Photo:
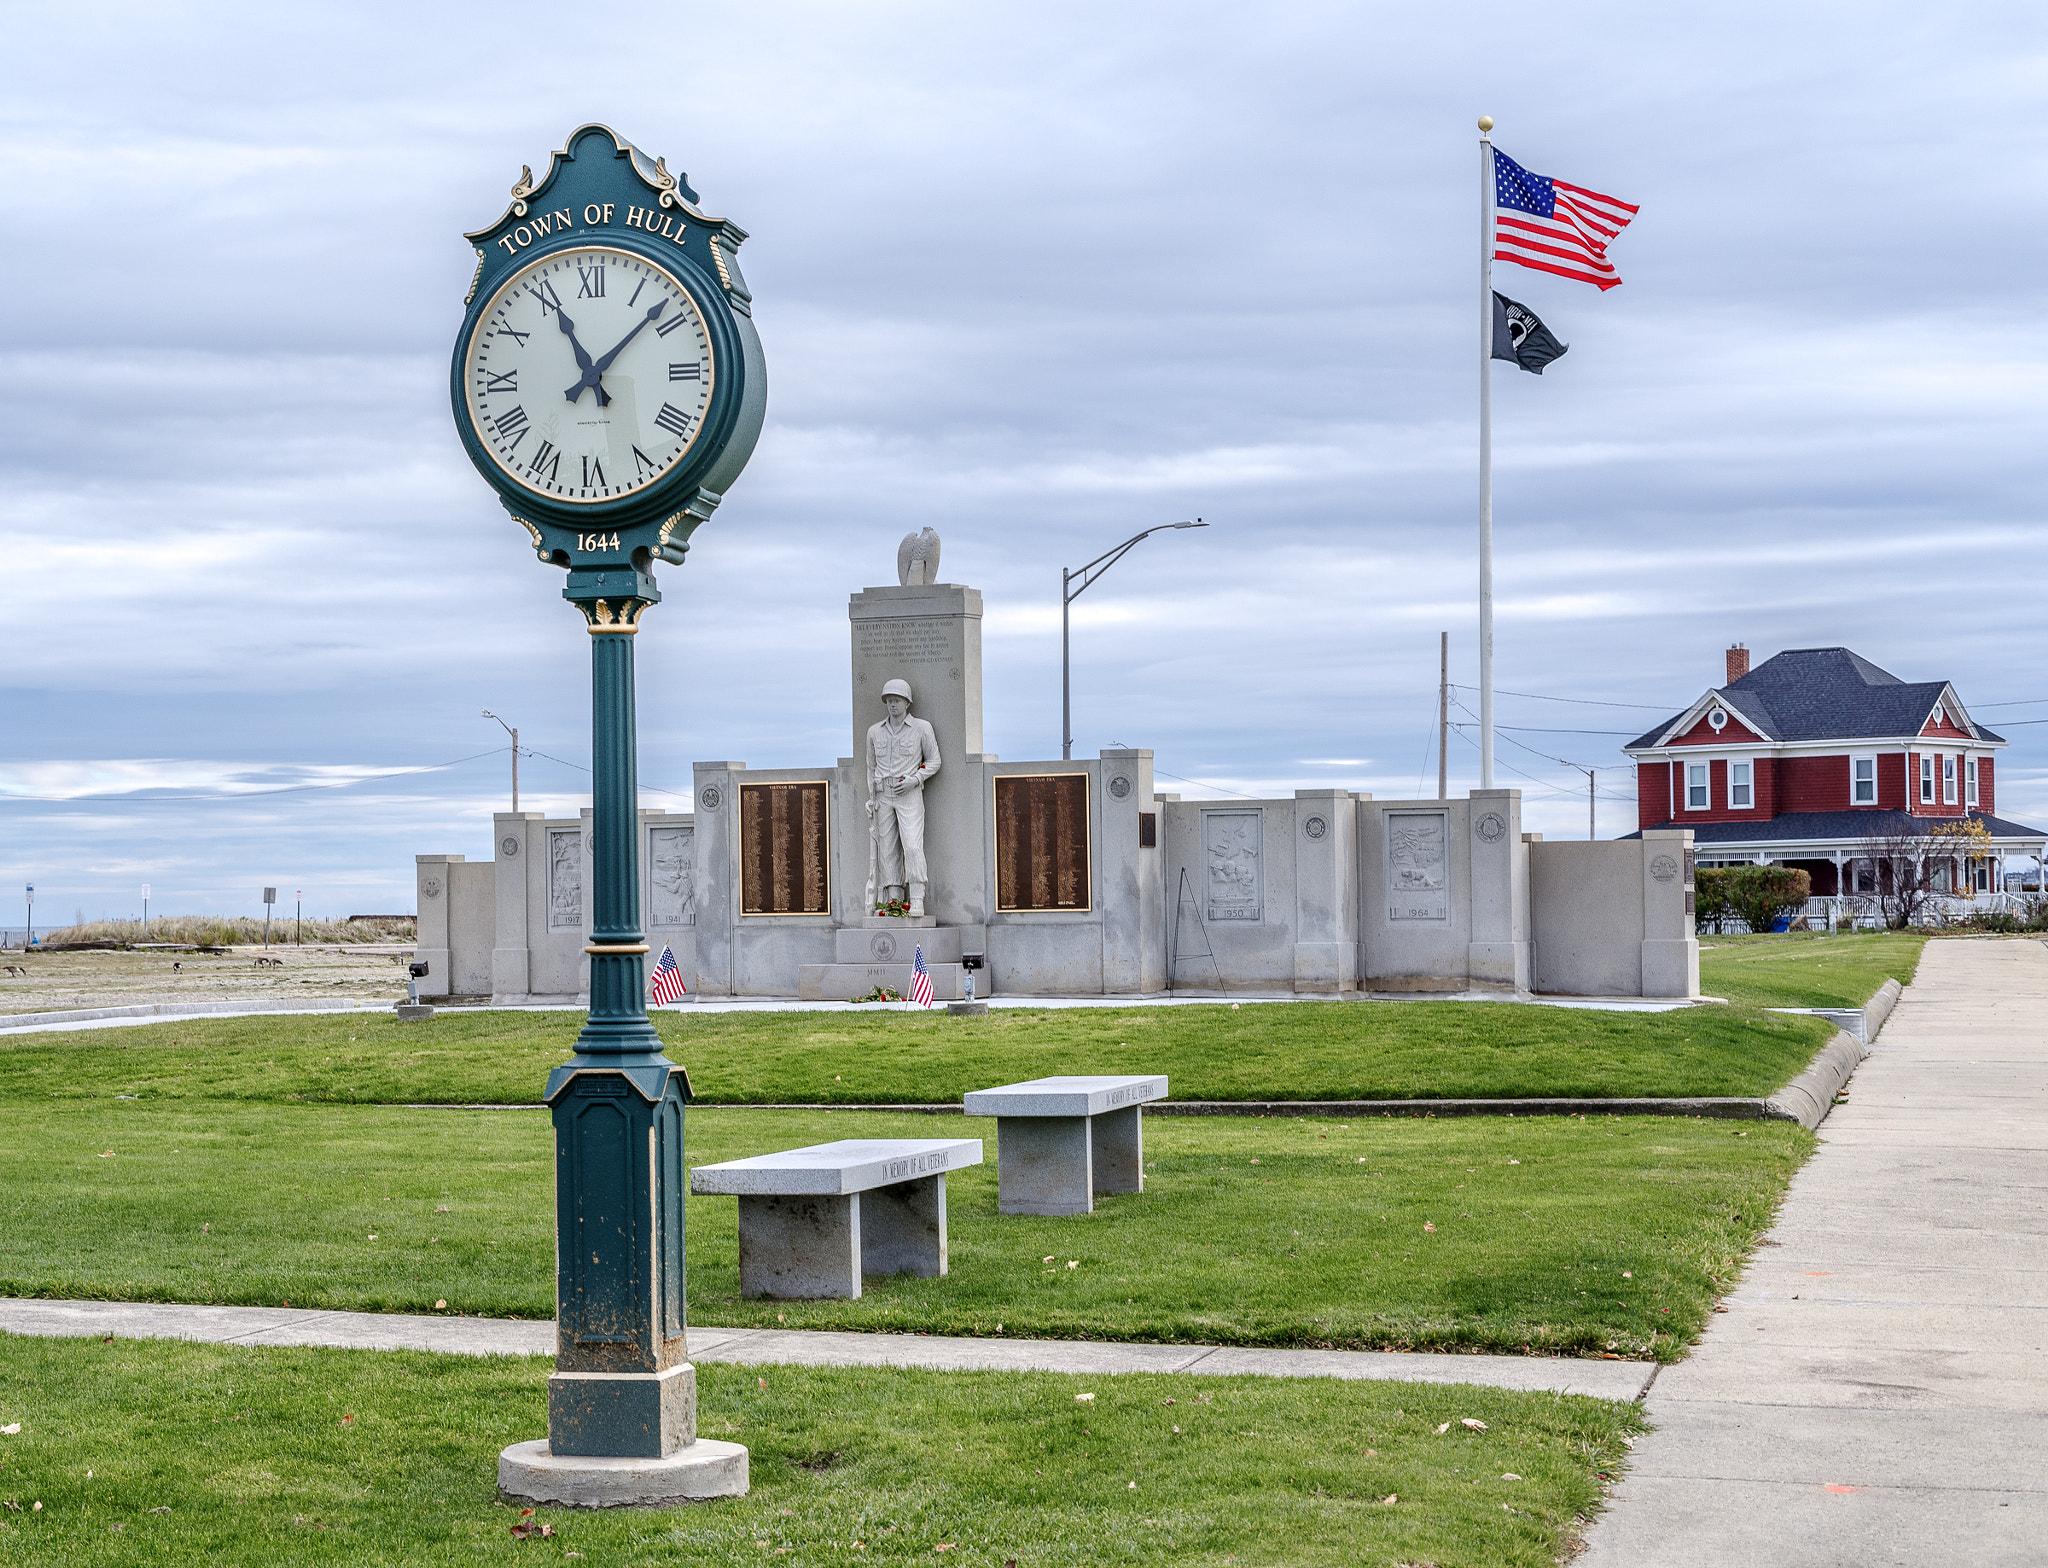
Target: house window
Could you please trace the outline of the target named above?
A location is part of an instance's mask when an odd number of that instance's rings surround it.
[[[1878,798],[1876,756],[1860,756],[1852,759],[1852,805],[1875,805]]]
[[[1982,892],[1990,892],[1991,884],[1991,873],[1989,865],[1980,864],[1973,870],[1975,890]]]
[[[1930,755],[1922,755],[1919,760],[1920,766],[1920,793],[1919,797],[1922,802],[1931,803],[1935,800],[1935,789],[1934,758]]]
[[[1943,802],[1952,806],[1957,803],[1957,772],[1956,759],[1953,755],[1941,757]]]
[[[1689,763],[1685,765],[1687,782],[1687,809],[1707,809],[1709,805],[1708,763]]]
[[[1860,860],[1855,863],[1853,878],[1854,890],[1860,894],[1875,894],[1878,890],[1876,862],[1869,860]]]
[[[1975,808],[1980,802],[1978,771],[1978,758],[1970,757],[1965,760],[1965,783],[1967,804]]]
[[[1729,764],[1729,806],[1736,809],[1751,808],[1753,804],[1752,762],[1736,761]]]

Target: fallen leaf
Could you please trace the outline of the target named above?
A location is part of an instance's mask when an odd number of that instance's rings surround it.
[[[445,1310],[449,1303],[444,1299],[438,1299],[435,1304],[435,1310]]]
[[[31,1512],[38,1512],[43,1510],[43,1504],[39,1501],[35,1501],[32,1506]]]
[[[757,1379],[757,1387],[759,1391],[765,1391],[767,1387],[767,1383],[765,1377],[761,1377]]]
[[[1383,1504],[1388,1505],[1392,1505],[1398,1503],[1398,1496],[1395,1494],[1390,1494],[1383,1499]]]
[[[378,1236],[374,1233],[368,1235],[368,1240],[373,1241],[377,1240]]]
[[[1623,1271],[1622,1276],[1625,1279],[1632,1278],[1632,1271]]]
[[[1260,1158],[1252,1158],[1250,1162],[1251,1164],[1256,1165],[1261,1163]]]
[[[1426,1222],[1423,1228],[1426,1233],[1434,1233],[1437,1229],[1432,1222]]]
[[[1178,1425],[1173,1425],[1171,1431],[1176,1434],[1178,1434],[1182,1431]]]
[[[1511,1473],[1505,1473],[1500,1477],[1504,1481],[1510,1481],[1519,1482],[1523,1478],[1517,1474]]]
[[[1442,1435],[1448,1432],[1450,1424],[1447,1420],[1446,1422],[1438,1426],[1436,1430],[1436,1435]]]
[[[953,1549],[955,1543],[938,1543],[933,1549],[935,1553]]]
[[[1050,1255],[1042,1258],[1042,1263],[1046,1264],[1050,1264],[1056,1261],[1056,1255]]]
[[[1828,1484],[1823,1487],[1826,1492],[1838,1494],[1847,1494],[1856,1492],[1858,1488],[1850,1485]]]
[[[1377,1451],[1368,1447],[1363,1452],[1364,1456],[1369,1457],[1377,1457]]]
[[[438,1214],[442,1214],[451,1212],[450,1206],[442,1205],[436,1207],[434,1212]],[[571,1554],[574,1555],[582,1555],[580,1554]]]
[[[341,1423],[345,1426],[354,1424],[355,1419],[352,1414],[345,1414],[341,1419]]]
[[[0,1434],[13,1435],[19,1434],[23,1426],[19,1421],[0,1427]]]
[[[171,1507],[167,1505],[151,1508],[147,1512],[154,1515],[167,1515],[172,1512]]]
[[[204,1222],[202,1225],[202,1234],[210,1234],[210,1222]]]
[[[1516,1159],[1511,1159],[1507,1161],[1507,1165],[1518,1165],[1522,1162]]]
[[[1469,1429],[1481,1431],[1489,1430],[1486,1422],[1475,1418],[1461,1418],[1461,1425]]]
[[[115,1151],[109,1149],[96,1157],[102,1158],[115,1157]]]
[[[1079,1264],[1079,1260],[1070,1260],[1066,1265],[1069,1270],[1078,1268]]]
[[[1136,1489],[1136,1481],[1127,1482],[1127,1489]]]
[[[1177,1402],[1176,1398],[1168,1397],[1163,1402],[1164,1405],[1169,1406],[1174,1406]]]
[[[1076,1402],[1093,1402],[1096,1396],[1093,1392],[1085,1392],[1074,1396]]]

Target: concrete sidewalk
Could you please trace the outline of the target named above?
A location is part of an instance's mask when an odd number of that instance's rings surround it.
[[[1082,1341],[1054,1341],[691,1326],[690,1353],[693,1362],[827,1366],[896,1366],[938,1370],[1025,1370],[1096,1375],[1136,1372],[1414,1381],[1583,1394],[1619,1401],[1638,1399],[1656,1369],[1652,1363],[1534,1357],[1380,1353]],[[174,1338],[253,1346],[308,1345],[373,1350],[409,1349],[456,1354],[554,1355],[553,1322],[262,1308],[0,1299],[0,1332],[77,1337]]]
[[[2038,941],[1934,941],[1842,1106],[1826,1121],[1822,1147],[1795,1179],[1771,1237],[1695,1355],[1661,1374],[1645,1403],[1656,1430],[1641,1442],[1576,1568],[1714,1568],[1753,1563],[1778,1568],[1882,1568],[1886,1565],[2037,1565],[2048,1561],[2048,1121],[2048,947]]]

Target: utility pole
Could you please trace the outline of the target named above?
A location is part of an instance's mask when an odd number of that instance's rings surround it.
[[[500,723],[510,737],[512,754],[511,769],[512,800],[511,809],[514,814],[519,812],[518,788],[519,731],[488,710],[481,710],[482,716]]]
[[[34,946],[33,925],[33,909],[35,889],[33,884],[28,884],[26,890],[27,918],[27,931],[25,943],[25,948]]]
[[[1447,773],[1448,701],[1448,631],[1441,633],[1440,656],[1439,716],[1439,779],[1438,800],[1448,800]]]
[[[142,940],[147,943],[148,935],[148,909],[151,893],[151,885],[145,884],[141,885],[142,906]]]
[[[302,935],[303,889],[295,890],[295,927],[294,946],[302,945]]]

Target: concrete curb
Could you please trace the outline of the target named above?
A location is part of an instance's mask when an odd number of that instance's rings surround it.
[[[1805,1071],[1765,1103],[1769,1118],[1797,1121],[1809,1130],[1816,1129],[1832,1109],[1834,1098],[1869,1051],[1867,1046],[1845,1031],[1839,1031]]]
[[[316,1012],[354,1011],[366,1009],[389,1010],[391,1003],[328,998],[324,999],[252,1000],[228,1002],[157,1003],[17,1014],[0,1014],[0,1031],[44,1025],[119,1019],[211,1015],[227,1015],[301,1011]]]
[[[1105,1341],[948,1336],[917,1333],[722,1327],[694,1324],[688,1328],[689,1360],[698,1365],[888,1366],[930,1371],[1034,1371],[1101,1376],[1135,1373],[1410,1381],[1586,1395],[1625,1402],[1641,1398],[1660,1369],[1658,1363],[1602,1358],[1333,1350]],[[440,1354],[553,1356],[557,1346],[553,1322],[292,1309],[0,1298],[0,1334],[64,1337],[170,1338],[244,1346],[302,1345],[361,1350],[414,1350]]]
[[[1866,1044],[1873,1043],[1901,997],[1903,988],[1896,979],[1888,979],[1866,1005],[1864,1011],[1864,1026],[1862,1038]]]

